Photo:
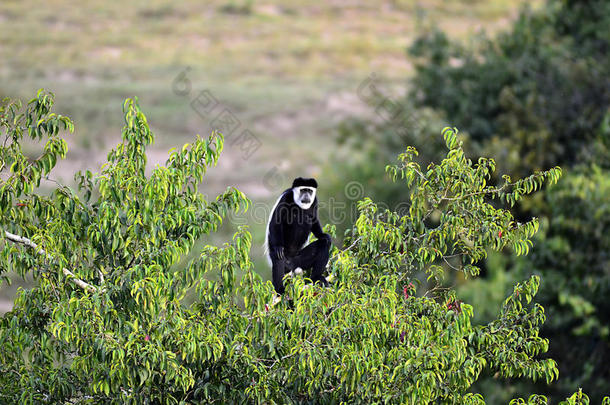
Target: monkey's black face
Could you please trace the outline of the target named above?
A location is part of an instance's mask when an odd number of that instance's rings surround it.
[[[300,201],[305,204],[310,203],[313,199],[312,197],[313,193],[313,189],[309,188],[304,188],[300,190]]]
[[[293,187],[293,198],[296,204],[303,209],[309,209],[315,200],[316,190],[315,188],[304,186],[299,187]]]

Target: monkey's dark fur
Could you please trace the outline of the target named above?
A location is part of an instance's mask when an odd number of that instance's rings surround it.
[[[331,236],[323,232],[318,217],[318,201],[316,196],[317,184],[316,180],[312,178],[308,179],[299,177],[293,181],[292,187],[282,193],[271,213],[267,229],[266,241],[268,256],[272,266],[272,275],[274,288],[279,295],[284,293],[283,279],[286,274],[299,269],[306,270],[311,269],[310,279],[325,286],[329,284],[323,274],[328,261],[331,244]],[[310,233],[313,233],[317,240],[306,246]]]

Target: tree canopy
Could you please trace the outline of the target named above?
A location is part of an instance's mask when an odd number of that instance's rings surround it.
[[[475,264],[491,250],[507,250],[520,256],[530,252],[539,221],[517,222],[510,210],[522,197],[558,180],[562,169],[555,168],[515,180],[505,175],[501,184],[488,184],[496,166],[493,159],[482,158],[475,162],[466,157],[456,128],[443,129],[446,157],[424,167],[414,160],[418,151],[410,146],[386,171],[409,195],[399,210],[383,209],[368,197],[358,203],[359,216],[342,247],[333,250],[328,270],[334,280],[330,288],[313,286],[301,278],[287,279],[286,298],[275,304],[273,286],[254,271],[249,255],[252,236],[242,227],[222,246],[206,246],[193,253],[195,242],[216,231],[230,210],[246,210],[250,203],[245,195],[232,187],[209,202],[198,190],[207,169],[217,163],[223,147],[223,136],[217,133],[170,152],[166,164],[146,172],[146,147],[155,139],[136,100],[125,100],[122,139],[98,173],[76,173],[75,188],[55,183],[50,173],[67,149],[64,135],[74,129],[70,119],[52,112],[53,96],[42,91],[27,103],[5,101],[1,108],[0,275],[10,270],[35,278],[36,286],[19,290],[13,309],[0,319],[0,398],[2,402],[155,403],[327,403],[356,402],[484,404],[484,398],[471,389],[484,370],[505,378],[520,378],[553,382],[559,371],[554,360],[542,357],[550,343],[538,333],[546,317],[543,307],[533,301],[542,279],[533,275],[517,283],[498,309],[496,318],[487,324],[472,324],[474,308],[441,283],[449,271],[475,278],[480,271]],[[43,149],[38,157],[30,158],[22,149],[27,137]],[[534,396],[514,403],[547,403],[542,396]],[[586,403],[580,392],[566,403]],[[52,185],[49,193],[39,187],[43,181]],[[187,303],[184,296],[194,291],[193,303]],[[195,257],[186,263],[180,261],[190,254]]]

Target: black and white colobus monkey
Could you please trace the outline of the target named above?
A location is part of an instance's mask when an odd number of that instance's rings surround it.
[[[293,182],[292,187],[284,191],[278,199],[271,213],[268,224],[265,242],[269,261],[272,267],[272,278],[275,289],[278,294],[284,294],[283,276],[288,273],[311,269],[311,280],[327,286],[328,282],[322,274],[328,262],[331,243],[331,236],[323,232],[317,215],[318,201],[316,197],[317,183],[315,179],[298,177]],[[310,233],[313,233],[317,240],[306,246]]]

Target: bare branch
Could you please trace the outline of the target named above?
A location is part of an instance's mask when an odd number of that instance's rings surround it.
[[[361,237],[358,237],[350,246],[342,250],[341,251],[341,252],[345,252],[346,251],[351,250],[351,248],[353,248],[357,243],[358,242],[360,241]]]
[[[445,256],[441,256],[441,257],[449,267],[457,271],[462,271],[461,269],[454,266],[447,260]]]
[[[29,239],[9,232],[8,231],[4,231],[6,239],[12,242],[22,244],[31,248],[35,250],[39,254],[51,259],[50,255],[49,255],[41,248],[39,248],[37,244],[33,242]],[[62,271],[65,276],[73,283],[79,287],[86,290],[90,292],[96,291],[96,287],[95,287],[76,277],[72,272],[65,268],[63,268]]]

